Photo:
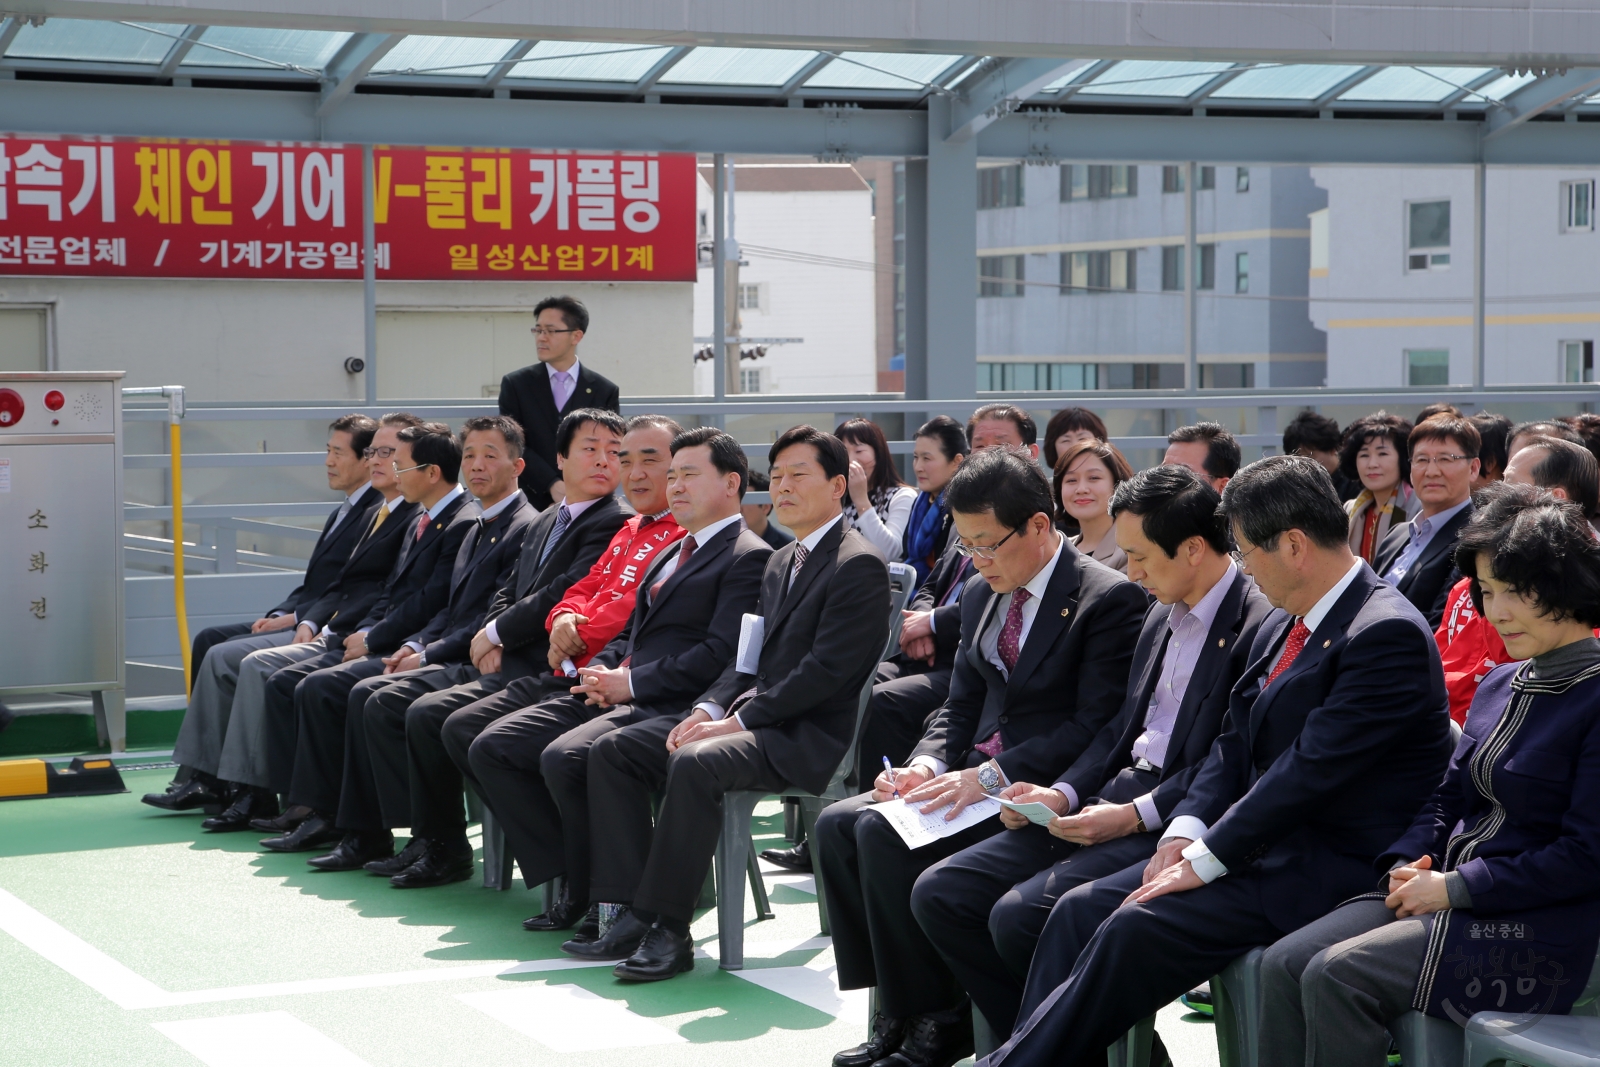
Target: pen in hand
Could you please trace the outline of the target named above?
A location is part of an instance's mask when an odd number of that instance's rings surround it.
[[[899,797],[894,771],[887,756],[882,756],[882,761],[885,773],[892,787],[892,797]]]

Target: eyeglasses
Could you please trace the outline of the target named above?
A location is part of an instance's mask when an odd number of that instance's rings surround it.
[[[570,329],[556,329],[540,325],[533,327],[530,332],[537,336],[545,337],[557,334],[572,333],[577,331]]]
[[[1261,549],[1264,546],[1256,545],[1247,551],[1242,552],[1236,548],[1232,550],[1230,554],[1235,563],[1241,566],[1245,566],[1247,562],[1247,557],[1252,553]]]
[[[1423,470],[1434,468],[1442,470],[1473,458],[1465,455],[1453,454],[1436,456],[1414,456],[1411,463],[1413,468]]]
[[[985,560],[994,560],[999,549],[1020,530],[1014,529],[994,545],[981,546],[964,544],[958,540],[954,546],[956,551],[963,556]]]
[[[378,458],[379,459],[387,459],[394,455],[396,448],[389,446],[376,446],[374,447],[369,447],[362,452],[363,458],[368,459]]]
[[[411,467],[402,469],[398,467],[397,461],[390,461],[394,474],[397,475],[423,469],[435,465],[427,463],[415,465]]]

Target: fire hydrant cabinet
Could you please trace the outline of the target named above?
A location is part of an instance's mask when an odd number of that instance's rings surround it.
[[[123,502],[121,372],[0,373],[0,697],[46,693],[91,693],[102,734],[117,752],[125,748],[122,510]]]

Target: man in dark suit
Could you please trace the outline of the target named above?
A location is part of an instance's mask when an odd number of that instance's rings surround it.
[[[587,914],[588,936],[597,936],[598,909],[590,906],[591,836],[587,792],[589,750],[596,740],[612,731],[662,716],[681,717],[684,708],[716,680],[733,656],[743,614],[754,611],[761,578],[772,549],[742,526],[739,509],[747,468],[742,447],[725,431],[705,427],[679,433],[673,440],[666,495],[674,517],[687,534],[683,540],[657,554],[640,577],[630,624],[579,671],[580,686],[494,722],[473,741],[467,754],[474,777],[500,823],[529,887],[565,874],[564,893],[547,912],[524,921],[528,930],[565,930]],[[608,837],[612,828],[601,825],[597,836]]]
[[[764,572],[754,621],[741,630],[736,657],[696,702],[687,718],[666,714],[605,734],[590,750],[588,777],[589,817],[604,831],[594,837],[592,898],[626,907],[596,940],[575,938],[562,949],[590,959],[620,959],[614,974],[635,982],[667,979],[693,966],[689,924],[720,834],[722,798],[730,790],[775,790],[791,785],[816,793],[829,783],[849,743],[861,695],[887,639],[890,597],[887,566],[874,547],[843,524],[841,508],[850,460],[841,440],[809,425],[786,430],[768,451],[775,512],[799,540],[771,554]],[[651,826],[651,793],[664,791],[653,833]]]
[[[226,730],[240,664],[249,652],[290,643],[300,613],[324,594],[336,579],[384,495],[372,486],[367,455],[377,423],[365,415],[349,414],[330,423],[325,466],[329,486],[345,497],[329,515],[310,556],[302,581],[283,602],[254,622],[209,627],[195,636],[192,659],[193,676],[189,705],[174,752],[180,771],[164,793],[145,795],[143,802],[168,810],[187,810],[228,801],[228,788],[203,766],[215,770]]]
[[[384,812],[389,825],[407,825],[425,844],[413,862],[390,878],[397,889],[434,886],[471,877],[475,862],[466,834],[462,776],[440,737],[446,720],[457,714],[480,730],[494,720],[543,699],[554,676],[548,662],[547,616],[573,583],[587,575],[627,516],[616,498],[624,423],[620,416],[608,411],[581,408],[562,420],[559,460],[567,480],[567,500],[541,514],[529,529],[513,573],[491,602],[484,627],[473,636],[468,653],[479,675],[474,681],[413,697],[410,687],[390,686],[374,692],[362,711],[368,752],[381,797],[408,796],[408,814]]]
[[[1026,451],[999,447],[975,450],[951,479],[946,491],[961,549],[972,556],[978,576],[961,599],[962,636],[947,698],[903,768],[878,773],[872,792],[831,805],[819,816],[812,841],[831,924],[842,989],[876,986],[880,1016],[873,1039],[834,1058],[841,1067],[897,1057],[892,1062],[943,1067],[972,1052],[971,1022],[963,991],[909,911],[912,887],[927,867],[1004,829],[993,817],[912,851],[871,803],[897,796],[929,813],[947,808],[947,819],[1016,781],[1041,781],[1071,764],[1123,702],[1130,657],[1148,601],[1137,585],[1078,551],[1054,528],[1051,483]]]
[[[1374,859],[1397,837],[1440,779],[1451,750],[1445,684],[1431,630],[1416,608],[1348,550],[1346,517],[1325,469],[1305,457],[1276,456],[1245,467],[1228,484],[1222,500],[1245,568],[1278,611],[1260,627],[1249,666],[1232,691],[1226,726],[1168,823],[1153,859],[1079,887],[1059,899],[1039,939],[1013,1036],[983,1064],[1103,1064],[1106,1047],[1128,1028],[1253,946],[1269,944],[1372,887]]]
[[[589,325],[589,314],[583,303],[568,295],[543,299],[534,307],[537,363],[504,375],[499,392],[499,410],[519,423],[527,440],[526,466],[519,483],[530,502],[541,511],[565,497],[563,474],[558,468],[558,430],[565,415],[580,409],[620,410],[619,386],[579,362],[577,349]]]
[[[1035,943],[1056,899],[1073,887],[1148,860],[1156,849],[1158,833],[1181,800],[1221,728],[1233,684],[1245,671],[1253,638],[1272,607],[1231,559],[1231,542],[1215,511],[1221,499],[1208,480],[1179,465],[1152,467],[1119,485],[1110,503],[1118,546],[1128,555],[1127,575],[1155,597],[1136,643],[1123,708],[1049,788],[1016,781],[1000,795],[1018,804],[1042,803],[1057,814],[1046,829],[1007,809],[1000,816],[1011,832],[1000,834],[934,865],[918,879],[911,907],[923,929],[999,1036],[1011,1033]]]
[[[309,810],[303,822],[291,833],[268,840],[264,847],[280,851],[303,851],[324,842],[332,825],[333,803],[313,803],[321,798],[304,777],[319,760],[327,760],[335,770],[342,765],[342,728],[323,738],[316,730],[302,732],[307,702],[318,692],[342,713],[349,690],[361,679],[383,674],[384,659],[425,627],[448,602],[451,573],[444,561],[453,561],[468,532],[475,527],[481,509],[458,484],[462,447],[446,424],[430,423],[401,430],[392,464],[405,499],[418,509],[415,527],[402,531],[405,540],[383,593],[365,617],[340,645],[274,672],[267,682],[268,769],[272,777],[271,791],[285,793],[291,805]],[[250,816],[230,811],[219,817],[217,829],[245,829]],[[337,801],[337,781],[327,792]],[[302,688],[310,678],[315,680],[301,696]]]
[[[773,505],[769,503],[746,503],[741,505],[741,514],[747,527],[775,550],[793,541],[794,537],[771,520]],[[765,472],[752,471],[748,477],[748,488],[765,493],[770,492],[770,483]]]
[[[1443,414],[1421,421],[1412,430],[1407,443],[1411,457],[1411,483],[1423,508],[1409,523],[1391,528],[1378,549],[1374,570],[1418,608],[1436,630],[1441,621],[1450,589],[1462,577],[1454,562],[1454,547],[1460,532],[1472,515],[1471,486],[1479,470],[1480,435],[1472,422],[1464,417]]]

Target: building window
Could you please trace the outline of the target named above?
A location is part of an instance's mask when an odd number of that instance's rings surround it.
[[[1236,167],[1235,187],[1236,192],[1242,193],[1250,191],[1250,172],[1248,167]]]
[[[1562,182],[1563,206],[1563,232],[1585,232],[1594,230],[1595,190],[1595,181],[1589,180]]]
[[[1060,260],[1061,286],[1064,294],[1082,292],[1103,292],[1113,290],[1135,290],[1137,286],[1136,250],[1103,251],[1063,253]]]
[[[1222,364],[1200,364],[1200,388],[1213,389],[1253,389],[1255,384],[1255,363],[1224,363]]]
[[[979,297],[1019,297],[1024,295],[1025,269],[1025,256],[980,257],[978,263]]]
[[[1450,262],[1450,200],[1407,203],[1408,245],[1407,266],[1409,271],[1419,271],[1448,269]]]
[[[1093,165],[1069,164],[1060,167],[1060,199],[1064,202],[1076,200],[1136,197],[1138,168],[1132,165]]]
[[[1023,165],[1015,165],[982,168],[978,172],[978,209],[986,209],[1017,207],[1024,205],[1023,185]]]
[[[1590,383],[1595,381],[1594,368],[1594,340],[1570,340],[1560,342],[1563,367],[1563,380],[1568,383]]]
[[[1449,384],[1449,353],[1447,349],[1414,349],[1405,351],[1407,371],[1407,385],[1412,386],[1444,386]]]
[[[1162,168],[1163,193],[1184,192],[1185,172],[1187,168],[1182,165],[1173,166],[1169,165]],[[1214,166],[1197,167],[1198,175],[1197,190],[1211,190],[1215,188],[1216,170]],[[1249,187],[1247,178],[1245,178],[1245,188]]]
[[[1184,387],[1185,367],[1180,363],[1101,363],[1101,377],[1103,388],[1119,390],[1136,389],[1175,389]]]
[[[1240,252],[1235,254],[1235,275],[1234,292],[1240,294],[1249,294],[1249,252]]]
[[[1183,266],[1185,248],[1181,245],[1170,245],[1162,247],[1162,289],[1171,291],[1184,289]],[[1200,290],[1210,290],[1215,288],[1215,244],[1198,244],[1198,265],[1195,287]]]
[[[765,283],[741,283],[738,287],[738,306],[739,310],[758,311],[767,311],[764,296]]]
[[[740,389],[742,393],[753,394],[763,393],[763,368],[740,368]]]
[[[1003,392],[1036,391],[1077,391],[1098,389],[1098,365],[1074,363],[1007,363],[993,362],[977,364],[977,387],[980,391]]]

